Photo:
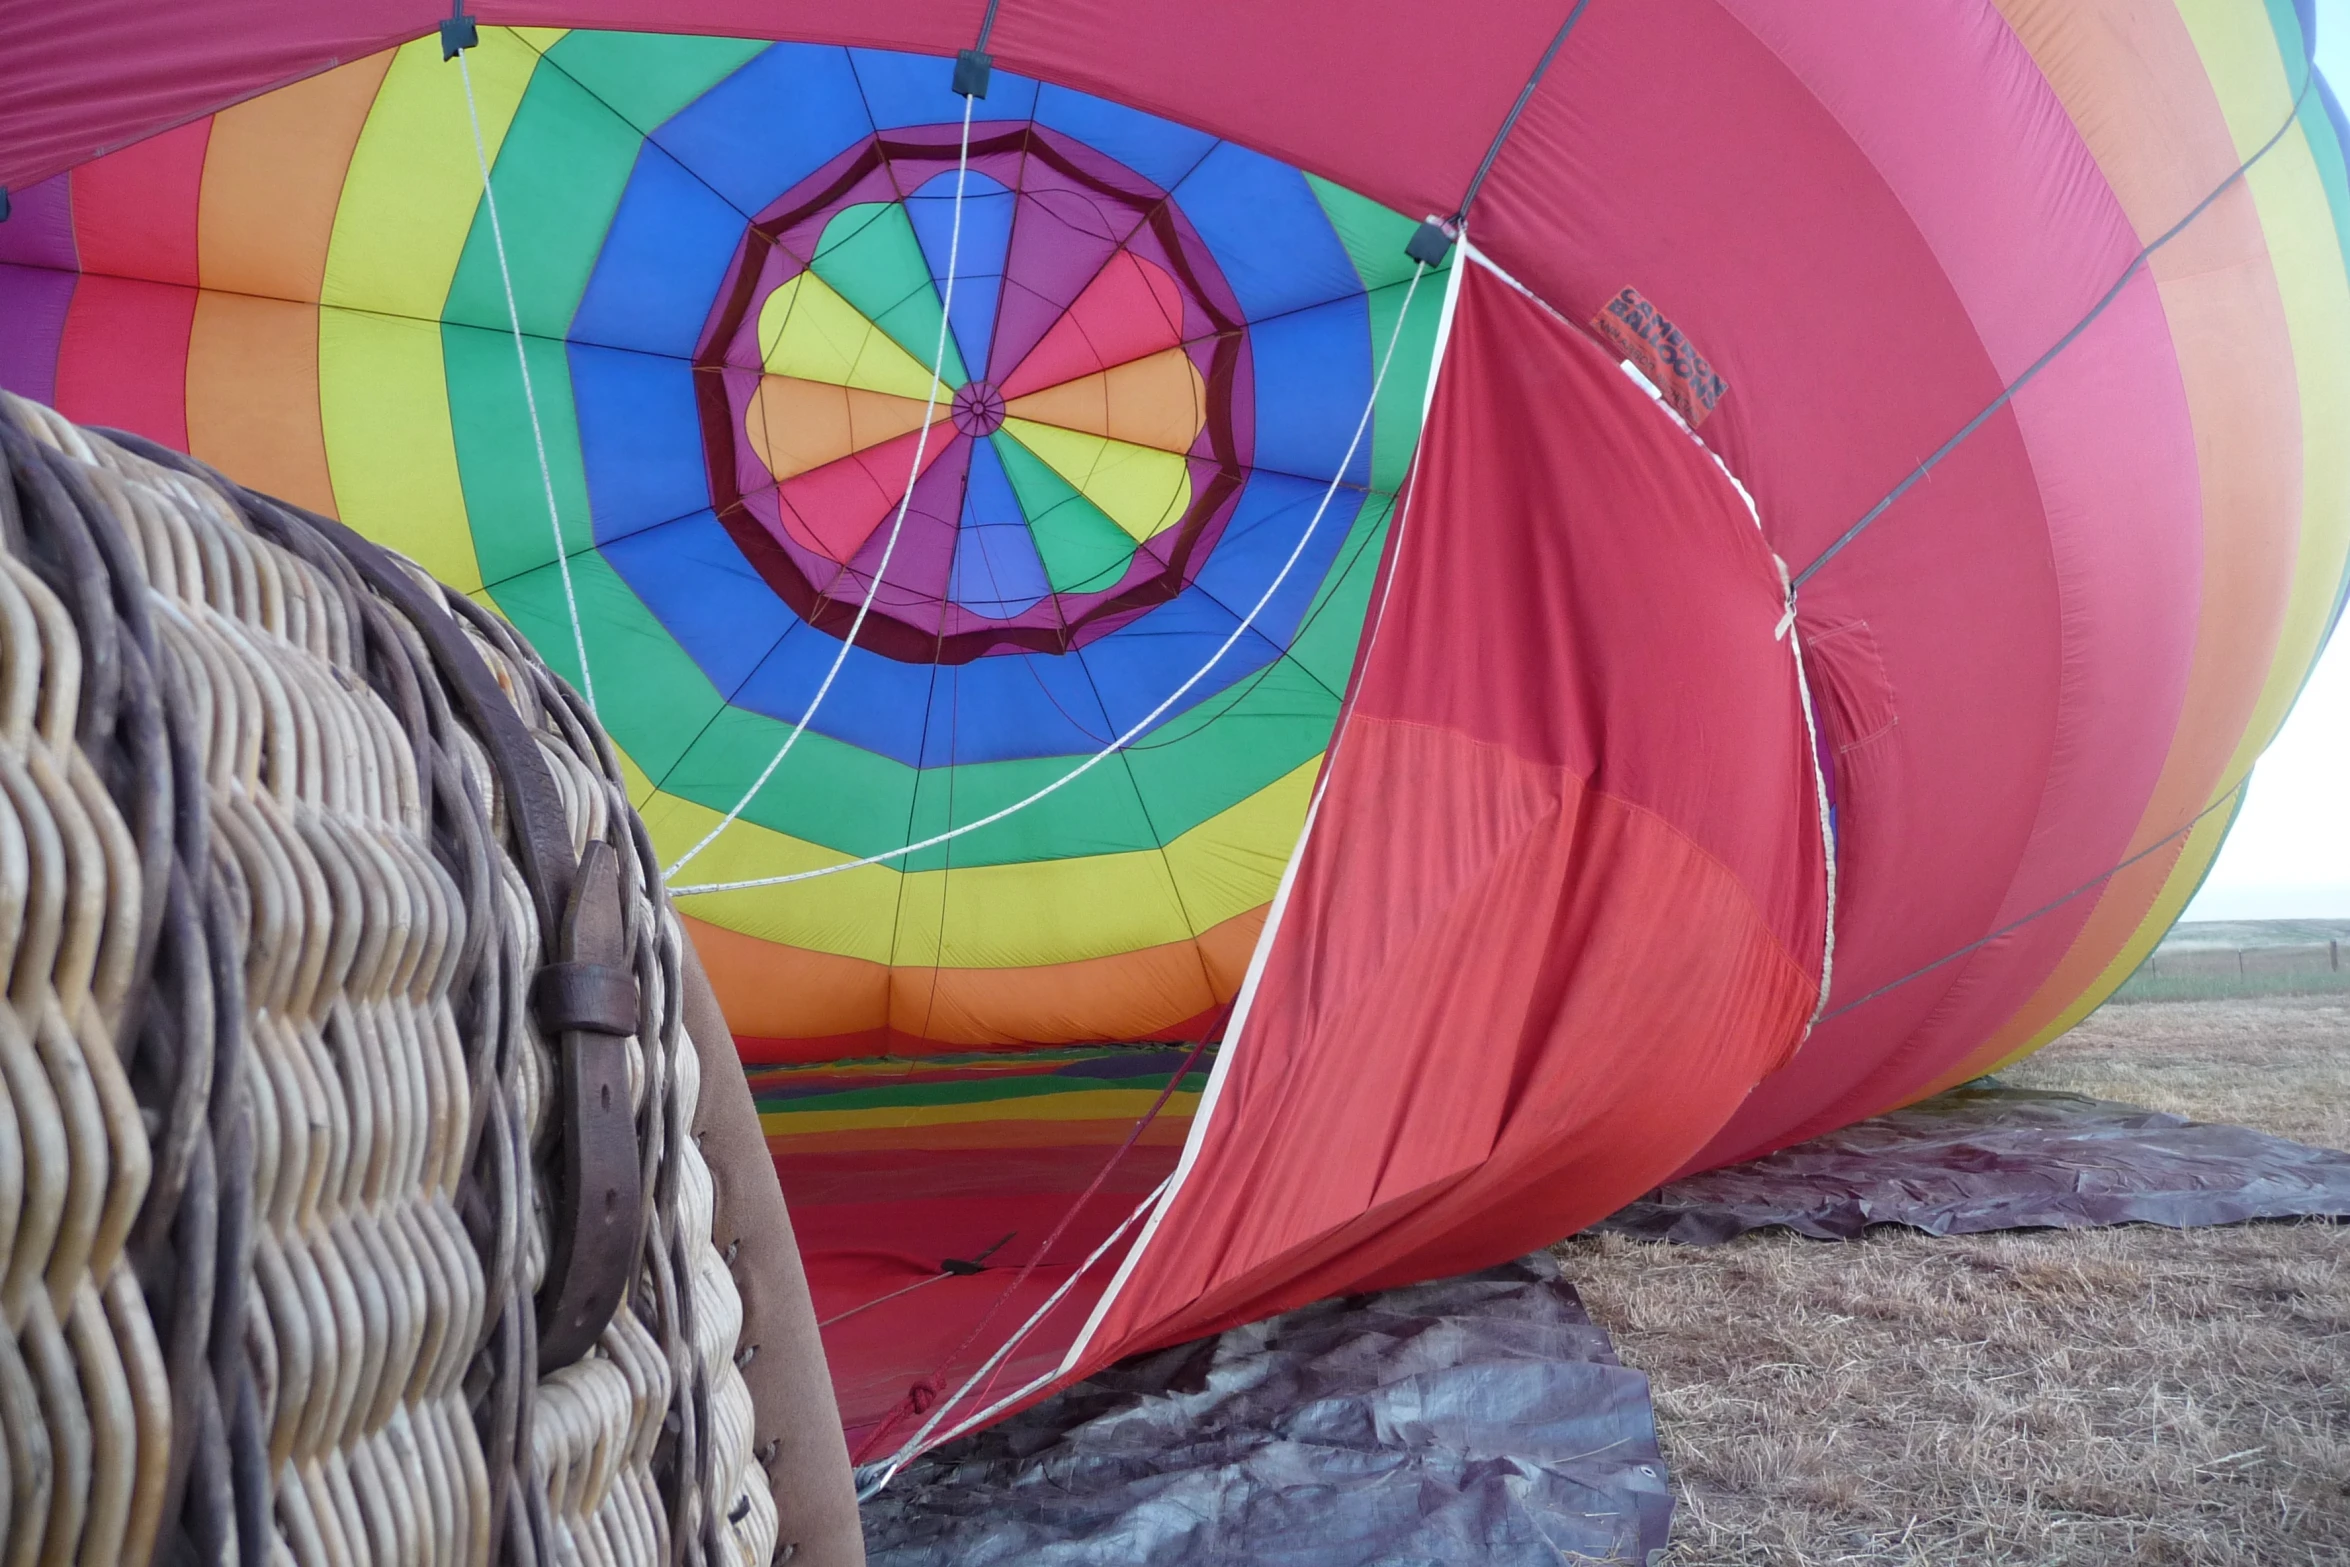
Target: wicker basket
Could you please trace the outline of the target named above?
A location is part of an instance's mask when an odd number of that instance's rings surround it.
[[[682,1021],[687,954],[613,752],[578,700],[500,620],[336,524],[243,490],[185,459],[0,393],[0,947],[9,985],[0,1041],[0,1566],[190,1560],[343,1564],[770,1562],[777,1521],[738,1351],[743,1301],[712,1237],[713,1181],[694,1140],[701,1067]]]

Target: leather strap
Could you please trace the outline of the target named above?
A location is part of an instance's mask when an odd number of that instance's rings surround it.
[[[637,1029],[637,986],[624,964],[627,957],[618,860],[610,845],[594,840],[580,859],[556,948],[556,959],[534,988],[541,1026],[559,1040],[560,1179],[555,1185],[549,1266],[538,1296],[539,1366],[542,1374],[578,1360],[607,1327],[637,1267],[644,1192],[623,1037]]]
[[[744,1308],[740,1344],[755,1351],[741,1368],[753,1402],[754,1453],[765,1466],[779,1521],[777,1562],[794,1567],[862,1567],[865,1557],[846,1444],[806,1279],[785,1201],[733,1039],[689,937],[682,953],[683,1018],[701,1065],[701,1089],[692,1132],[712,1175],[714,1198],[713,1237],[727,1256]]]
[[[594,962],[560,961],[542,966],[533,985],[533,1006],[542,1029],[552,1034],[576,1030],[624,1038],[638,1031],[639,993],[634,973],[627,969]]]

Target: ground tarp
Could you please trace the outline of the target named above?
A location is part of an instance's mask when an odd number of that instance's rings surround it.
[[[864,1510],[873,1567],[1066,1567],[1205,1562],[1244,1567],[1363,1567],[1367,1564],[1643,1562],[1666,1544],[1672,1506],[1643,1374],[1623,1367],[1553,1262],[1542,1255],[1463,1277],[1319,1303],[1217,1336],[1134,1358],[912,1466]]]
[[[2072,1228],[2138,1222],[2183,1227],[2302,1216],[2350,1216],[2350,1153],[2311,1147],[2237,1126],[2196,1122],[2161,1112],[2069,1094],[2010,1088],[1987,1079],[1757,1159],[1674,1181],[1593,1227],[1598,1231],[1709,1246],[1754,1229],[1780,1225],[1822,1239],[1848,1238],[1875,1224],[1900,1224],[1938,1235],[2036,1227]]]

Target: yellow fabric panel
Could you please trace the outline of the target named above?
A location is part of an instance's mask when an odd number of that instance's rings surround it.
[[[469,593],[482,586],[460,484],[447,402],[438,323],[322,306],[319,313],[319,402],[327,462],[341,520],[370,538],[409,555],[442,582]]]
[[[2350,284],[2323,184],[2302,124],[2296,124],[2248,175],[2291,328],[2301,411],[2302,503],[2300,536],[2292,593],[2267,682],[2215,798],[2240,781],[2278,731],[2318,652],[2350,548],[2350,344]],[[2180,10],[2205,61],[2242,158],[2249,158],[2274,134],[2300,84],[2298,67],[2289,75],[2264,8],[2216,0],[2183,0]]]
[[[777,288],[761,306],[758,328],[763,364],[772,374],[909,398],[919,405],[932,398],[934,385],[942,405],[951,397],[943,383],[934,383],[929,371],[815,273],[804,271]]]
[[[482,585],[461,489],[449,416],[438,321],[481,196],[482,186],[462,77],[429,36],[397,50],[352,155],[329,246],[321,295],[319,400],[328,465],[342,521],[410,555],[440,580],[468,593]],[[535,50],[512,30],[486,27],[468,59],[485,147],[492,163],[539,57]],[[544,47],[561,33],[531,34]]]
[[[1140,543],[1180,521],[1190,505],[1192,494],[1188,460],[1180,454],[1016,418],[1007,418],[1002,427]]]
[[[324,304],[438,320],[483,192],[462,77],[455,63],[442,61],[437,38],[427,36],[397,50],[354,149],[336,214],[321,298]],[[493,164],[539,55],[510,29],[482,28],[480,46],[467,54],[484,145]]]
[[[1317,755],[1280,779],[1182,834],[1161,850],[905,873],[880,864],[794,884],[691,897],[682,907],[694,916],[754,938],[883,964],[979,968],[1032,967],[1112,955],[1191,938],[1270,899],[1292,848],[1321,759]],[[686,884],[756,878],[840,863],[839,853],[740,819],[677,878]],[[665,862],[687,849],[718,823],[720,812],[658,791],[639,792],[642,774],[631,770],[630,790]]]

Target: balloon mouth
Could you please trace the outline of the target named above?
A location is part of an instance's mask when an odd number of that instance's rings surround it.
[[[951,417],[954,426],[961,434],[976,439],[994,434],[1002,425],[1005,415],[1005,399],[992,383],[976,380],[958,389],[953,398]]]

